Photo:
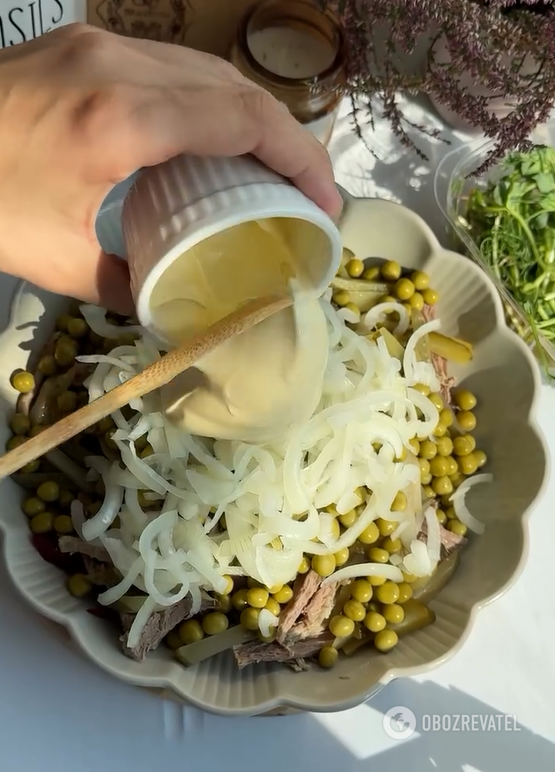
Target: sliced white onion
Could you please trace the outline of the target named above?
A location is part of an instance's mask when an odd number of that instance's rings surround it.
[[[471,488],[478,484],[491,482],[493,478],[491,474],[480,474],[472,477],[466,478],[450,497],[453,504],[456,517],[470,530],[478,534],[482,534],[486,527],[472,515],[467,507],[465,499],[468,492]]]
[[[103,475],[105,486],[105,496],[101,508],[95,516],[83,523],[82,530],[83,538],[88,541],[92,541],[102,535],[110,526],[118,515],[123,502],[124,489],[115,482],[111,470],[106,474]]]
[[[383,323],[386,319],[388,314],[395,312],[399,315],[399,321],[395,328],[395,334],[403,334],[408,329],[410,318],[407,309],[399,302],[384,302],[373,306],[365,315],[362,321],[362,327],[367,330],[372,330],[379,324]]]
[[[415,539],[411,544],[409,554],[406,555],[403,562],[406,571],[418,577],[430,576],[433,571],[433,567],[427,547],[422,541]]]
[[[111,324],[106,321],[106,311],[98,306],[84,304],[80,306],[80,310],[84,318],[91,330],[101,337],[108,339],[118,339],[131,334],[139,336],[143,333],[143,329],[139,326],[120,326]]]
[[[128,633],[127,642],[127,646],[131,649],[135,647],[139,642],[141,634],[152,613],[156,610],[156,602],[150,597],[148,597],[143,604],[134,618],[130,629]]]
[[[427,540],[426,544],[433,572],[440,559],[441,545],[441,537],[439,523],[434,507],[427,507],[424,513],[427,531]]]
[[[324,298],[319,301],[326,316],[329,333],[329,351],[320,404],[309,421],[295,429],[287,441],[260,447],[237,441],[209,441],[182,433],[163,418],[159,396],[152,394],[132,403],[139,414],[128,422],[119,410],[112,415],[117,427],[114,437],[125,468],[97,456],[88,465],[106,480],[106,498],[99,514],[85,523],[88,538],[99,535],[123,581],[100,596],[103,603],[113,602],[135,585],[149,596],[135,619],[130,640],[138,640],[150,613],[157,608],[171,606],[184,596],[191,599],[193,614],[201,608],[203,590],[225,591],[225,575],[248,576],[268,586],[281,585],[295,579],[303,554],[324,555],[353,545],[363,530],[380,515],[399,520],[395,533],[411,551],[405,558],[393,558],[390,564],[364,564],[338,569],[324,584],[360,576],[380,575],[397,582],[402,580],[401,566],[412,565],[411,573],[426,575],[437,561],[437,534],[430,519],[427,544],[415,540],[423,518],[420,496],[414,495],[405,513],[391,513],[391,505],[399,491],[420,491],[418,466],[411,457],[407,463],[395,462],[413,437],[431,434],[438,422],[438,411],[429,399],[409,386],[428,377],[413,353],[418,340],[436,325],[425,325],[411,336],[402,373],[400,361],[390,355],[383,337],[375,343],[348,327],[342,314]],[[97,365],[87,384],[90,399],[96,398],[161,357],[152,337],[143,332],[133,346],[119,346],[108,354],[85,359]],[[331,516],[318,510],[333,504],[341,514],[361,505],[359,487],[373,491],[356,521],[335,540],[332,533]],[[380,304],[365,315],[364,323],[374,327],[387,311],[399,313],[398,333],[408,329],[409,314],[400,303]],[[141,330],[108,325],[103,312],[87,308],[91,329],[114,338]],[[134,441],[145,435],[155,454],[143,459],[137,456]],[[138,490],[155,503],[159,511],[143,511],[138,501]],[[261,623],[268,635],[278,619],[264,612]],[[119,512],[121,527],[107,530]],[[226,532],[214,527],[225,518]],[[371,443],[380,443],[378,452]]]
[[[279,622],[279,618],[273,614],[267,609],[261,609],[258,619],[258,624],[260,632],[263,637],[268,638],[277,627]]]
[[[348,308],[340,308],[337,313],[340,319],[341,319],[347,323],[353,324],[357,324],[360,320],[360,311],[357,309],[356,311]]]
[[[395,582],[402,582],[403,578],[402,571],[397,567],[390,564],[374,563],[367,563],[363,564],[357,564],[339,569],[322,581],[322,587],[332,583],[360,577],[371,576],[379,576]]]
[[[86,521],[85,511],[82,502],[76,499],[74,499],[71,504],[70,509],[70,513],[74,530],[80,538],[84,538],[82,530],[83,525]]]
[[[419,383],[418,377],[422,370],[419,371],[419,363],[416,357],[416,347],[420,341],[431,332],[440,329],[441,323],[439,319],[435,319],[421,325],[417,330],[413,332],[406,345],[403,360],[403,368],[405,376],[411,385]],[[436,391],[439,387],[439,382],[436,376],[437,384],[433,384]]]

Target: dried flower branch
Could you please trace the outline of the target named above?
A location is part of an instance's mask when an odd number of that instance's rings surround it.
[[[408,121],[399,106],[396,95],[400,92],[426,93],[495,140],[495,149],[488,162],[494,161],[510,149],[522,149],[534,127],[548,119],[555,102],[555,8],[551,0],[435,0],[322,0],[324,6],[332,7],[343,23],[347,44],[348,74],[348,93],[354,104],[363,99],[373,121],[370,97],[381,97],[383,115],[390,121],[393,131],[403,144],[409,145],[422,155],[406,132]],[[415,74],[406,63],[406,55],[412,53],[423,37],[432,35],[424,73]],[[515,106],[506,117],[499,118],[491,110],[491,99],[501,98]],[[492,97],[472,95],[461,82],[461,73],[469,73],[475,83]],[[437,58],[434,42],[441,38],[448,57]],[[435,136],[435,132],[419,126],[420,130]],[[360,132],[357,114],[354,124]],[[379,38],[387,30],[385,42]]]

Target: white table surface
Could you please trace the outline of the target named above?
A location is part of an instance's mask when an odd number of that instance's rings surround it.
[[[482,611],[467,642],[455,657],[427,677],[398,680],[384,689],[370,703],[340,714],[225,720],[158,699],[114,680],[66,646],[16,595],[0,563],[0,772],[137,772],[229,769],[233,772],[300,770],[314,764],[319,771],[363,772],[509,772],[555,770],[555,608],[552,571],[555,542],[555,478],[530,518],[530,550],[528,562],[517,584],[502,599]],[[347,116],[340,118],[331,148],[339,183],[355,195],[377,195],[402,201],[422,214],[439,233],[443,226],[433,201],[431,167],[446,147],[421,138],[421,147],[430,154],[431,166],[400,147],[382,124],[366,136],[381,160],[374,159],[350,131]],[[383,729],[383,714],[397,705],[413,710],[420,728],[423,714],[485,716],[503,714],[516,717],[518,731],[491,731],[418,731],[406,740],[390,739]],[[539,422],[555,450],[555,389],[542,388]],[[0,276],[0,328],[3,323],[14,282]]]

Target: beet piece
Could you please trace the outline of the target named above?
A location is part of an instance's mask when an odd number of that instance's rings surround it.
[[[43,560],[55,566],[68,575],[79,573],[85,573],[85,567],[81,556],[77,554],[65,554],[60,551],[57,542],[57,537],[53,537],[48,534],[33,534],[31,537],[31,542]]]

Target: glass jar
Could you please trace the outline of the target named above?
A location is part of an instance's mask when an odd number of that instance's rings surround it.
[[[345,45],[342,29],[336,16],[329,10],[323,11],[308,0],[264,0],[249,11],[241,22],[231,52],[230,59],[243,75],[266,89],[287,106],[293,116],[310,130],[325,145],[329,142],[337,109],[342,97],[346,76]]]

